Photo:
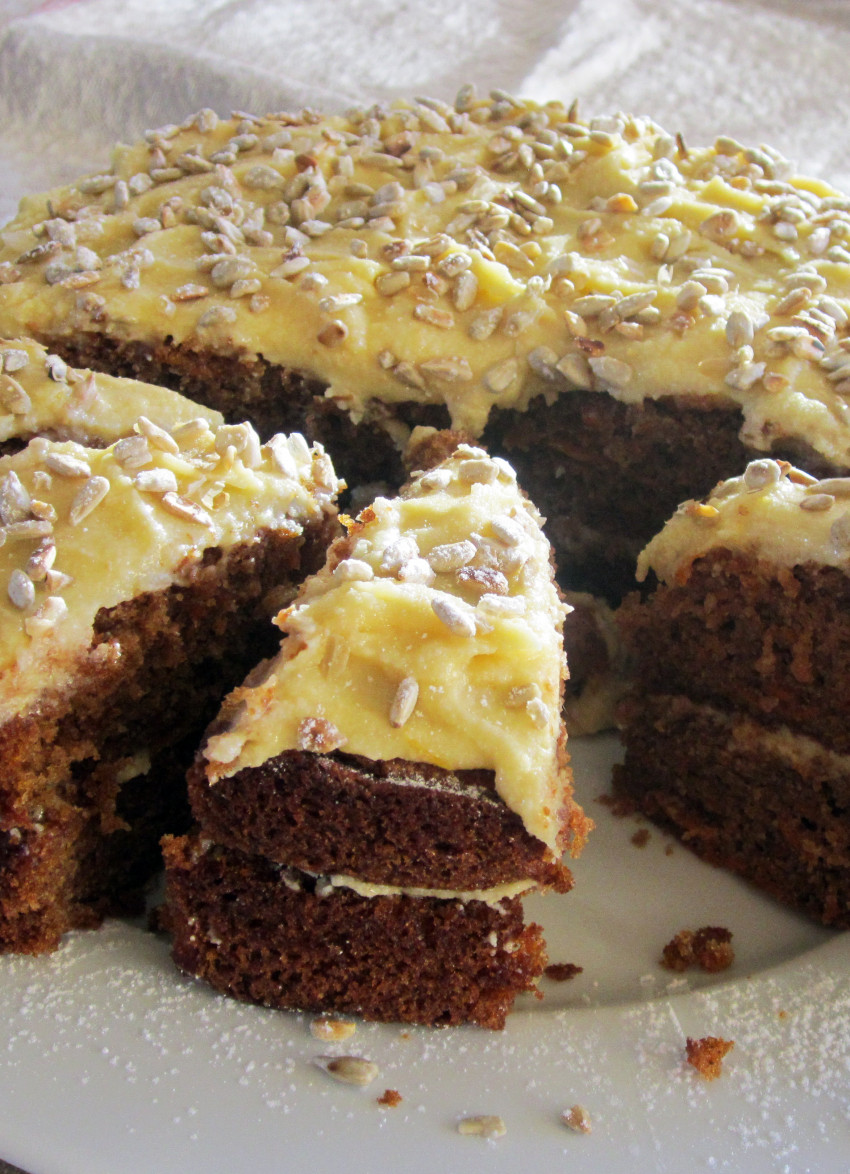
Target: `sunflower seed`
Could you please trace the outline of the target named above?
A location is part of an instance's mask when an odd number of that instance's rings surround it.
[[[35,582],[40,582],[44,580],[51,569],[55,561],[57,550],[54,542],[49,539],[39,544],[30,556],[27,563],[26,571],[31,580]]]
[[[26,351],[9,347],[2,352],[2,371],[9,373],[24,369],[29,363],[29,357]]]
[[[55,625],[68,611],[65,601],[59,596],[52,595],[47,597],[35,613],[24,620],[24,626],[27,633],[32,637],[43,635],[52,629]]]
[[[20,610],[27,610],[35,601],[35,590],[34,583],[27,574],[19,569],[11,571],[7,587],[8,598],[14,607]]]
[[[592,372],[603,384],[616,390],[625,387],[630,381],[632,374],[632,369],[627,363],[609,356],[590,357],[587,361]]]
[[[492,1115],[480,1115],[463,1118],[457,1123],[457,1130],[459,1134],[485,1137],[494,1139],[504,1136],[507,1132],[505,1122],[500,1116]]]
[[[152,448],[174,455],[179,452],[179,446],[169,432],[156,424],[145,416],[138,416],[135,426],[136,430],[140,437],[143,437]]]
[[[390,708],[389,720],[392,727],[399,728],[405,725],[413,713],[418,699],[419,691],[419,685],[414,677],[409,676],[402,679],[397,689]]]
[[[752,461],[747,465],[743,478],[746,488],[752,491],[757,491],[767,488],[779,482],[782,476],[782,469],[776,461],[766,458]]]
[[[160,499],[163,508],[170,514],[182,520],[213,528],[212,519],[208,513],[193,501],[172,491],[168,491],[163,494]]]
[[[455,635],[467,638],[474,637],[477,629],[474,615],[469,611],[465,609],[450,596],[438,596],[432,600],[431,605],[433,612],[442,623]]]
[[[178,488],[176,476],[170,469],[162,468],[155,468],[148,470],[143,470],[134,477],[134,484],[140,492],[155,494],[161,494],[167,492],[176,492]]]
[[[454,571],[470,563],[476,554],[476,547],[469,539],[435,546],[426,556],[427,561],[433,570],[438,573],[446,573]]]
[[[835,503],[835,497],[826,493],[812,494],[802,499],[799,504],[802,509],[813,512],[821,512],[829,510]]]
[[[91,468],[87,462],[70,454],[59,452],[48,452],[44,458],[44,464],[49,471],[63,478],[87,478],[91,476]]]
[[[75,527],[90,514],[106,496],[110,488],[110,483],[107,478],[100,476],[92,476],[81,487],[72,500],[69,512],[69,524]]]
[[[519,364],[517,358],[509,357],[488,369],[483,376],[483,382],[490,392],[497,395],[502,393],[515,383],[519,375]]]
[[[314,1059],[314,1063],[334,1079],[340,1082],[360,1087],[367,1087],[379,1074],[379,1068],[375,1063],[364,1058],[351,1056],[339,1056],[337,1057],[318,1057]]]
[[[328,1042],[340,1042],[352,1037],[357,1027],[354,1022],[327,1016],[320,1016],[310,1022],[310,1032],[313,1037]]]
[[[21,384],[9,374],[3,374],[0,378],[0,402],[5,410],[14,415],[24,415],[30,411],[33,406],[29,396]]]

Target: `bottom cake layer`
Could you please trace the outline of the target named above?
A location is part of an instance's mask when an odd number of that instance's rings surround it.
[[[511,896],[489,903],[399,892],[366,896],[323,878],[274,865],[268,860],[211,844],[196,834],[165,839],[166,899],[162,922],[173,936],[173,955],[179,967],[232,997],[270,1007],[355,1014],[369,1020],[410,1022],[428,1025],[453,1025],[469,1022],[500,1029],[517,994],[534,988],[547,963],[540,927],[524,924],[521,899]]]
[[[850,927],[850,756],[833,753],[814,740],[784,728],[770,730],[748,718],[726,714],[682,697],[656,696],[632,704],[626,714],[624,764],[614,770],[615,793],[673,832],[700,857],[738,873],[779,900],[835,927]]]

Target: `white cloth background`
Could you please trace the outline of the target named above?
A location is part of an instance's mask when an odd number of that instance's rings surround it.
[[[498,87],[541,100],[578,98],[585,115],[618,109],[649,115],[693,144],[710,142],[719,132],[779,148],[804,170],[850,188],[850,2],[843,0],[545,0],[0,0],[0,220],[9,219],[20,195],[104,166],[111,144],[209,105],[224,114],[233,108],[262,112],[311,105],[328,110],[396,95],[431,95],[449,100],[461,84],[472,80],[483,90]]]

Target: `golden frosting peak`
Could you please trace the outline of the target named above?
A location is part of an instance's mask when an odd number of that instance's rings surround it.
[[[585,122],[557,102],[540,105],[503,96],[480,99],[467,87],[452,106],[429,98],[326,117],[310,112],[219,119],[210,111],[148,133],[143,143],[117,148],[110,170],[23,202],[0,248],[0,331],[54,338],[81,331],[257,355],[325,381],[329,394],[357,419],[374,401],[446,404],[454,426],[479,435],[493,407],[525,407],[533,396],[577,387],[604,391],[627,403],[664,395],[707,396],[742,407],[744,442],[764,451],[779,437],[801,437],[834,463],[849,462],[847,330],[850,307],[850,200],[817,180],[800,176],[774,152],[720,137],[708,148],[689,147],[646,120],[618,114]]]
[[[498,793],[531,832],[556,852],[561,849],[570,780],[564,761],[560,698],[565,669],[561,633],[564,608],[553,581],[549,550],[536,510],[519,491],[510,465],[464,444],[443,464],[415,476],[397,499],[378,498],[332,551],[324,569],[305,584],[295,604],[278,618],[285,635],[279,654],[231,696],[205,749],[210,781],[262,763],[291,748],[325,753],[340,749],[376,760],[399,758],[452,769],[492,769]]]

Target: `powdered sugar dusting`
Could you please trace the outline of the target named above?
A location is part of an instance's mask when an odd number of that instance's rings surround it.
[[[519,1154],[582,1174],[624,1174],[638,1168],[681,1174],[703,1169],[752,1174],[831,1174],[844,1169],[850,1059],[850,959],[845,938],[819,932],[678,850],[668,857],[660,832],[639,852],[630,842],[635,821],[613,819],[596,803],[613,749],[596,740],[573,747],[588,794],[582,797],[598,819],[600,874],[589,867],[568,896],[540,901],[553,962],[577,962],[585,971],[567,983],[543,982],[544,1000],[523,995],[503,1034],[472,1028],[438,1030],[358,1023],[354,1037],[336,1042],[314,1038],[311,1016],[240,1005],[175,972],[165,941],[130,925],[110,921],[101,931],[71,935],[56,954],[45,958],[0,957],[0,1096],[4,1105],[3,1156],[27,1168],[105,1174],[177,1168],[192,1173],[222,1168],[270,1168],[286,1149],[288,1168],[365,1173],[403,1164],[413,1174],[442,1168],[515,1174]],[[657,964],[662,946],[681,925],[722,922],[736,931],[737,962],[721,976],[672,976]],[[718,1080],[705,1083],[685,1061],[685,1038],[708,1035],[735,1041]],[[336,1084],[314,1066],[317,1056],[363,1056],[378,1066],[381,1076],[372,1089]],[[459,1135],[456,1123],[470,1117],[501,1117],[507,1129],[503,1138]],[[579,1103],[594,1122],[589,1136],[565,1129],[560,1114]],[[377,1103],[385,1087],[397,1089],[403,1100],[391,1113]],[[81,1137],[75,1151],[58,1150],[67,1137]]]

